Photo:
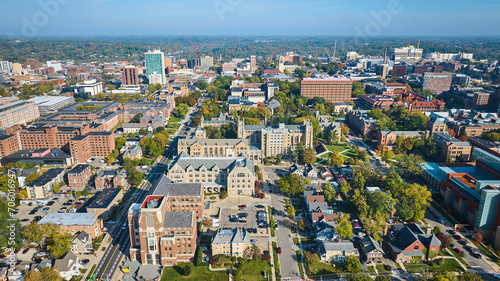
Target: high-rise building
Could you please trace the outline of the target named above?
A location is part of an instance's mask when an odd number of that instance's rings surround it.
[[[352,88],[352,80],[345,78],[332,78],[324,79],[310,78],[306,78],[301,81],[301,95],[308,97],[308,98],[321,97],[325,98],[327,101],[336,102],[342,102],[350,100],[351,96]]]
[[[128,86],[129,85],[139,85],[138,71],[136,67],[132,66],[124,66],[121,72],[121,81],[122,85]]]
[[[6,61],[0,61],[0,72],[6,73],[11,71],[12,67],[10,62]]]
[[[209,68],[213,66],[213,57],[209,56],[205,56],[200,58],[200,69],[204,70],[208,70]]]
[[[422,59],[423,49],[419,48],[415,48],[414,46],[408,46],[410,47],[396,48],[392,48],[389,53],[391,60],[392,60],[396,63],[401,62],[416,62],[421,60]]]
[[[146,74],[148,77],[148,79],[151,74],[157,74],[161,75],[161,84],[164,84],[166,82],[165,71],[165,67],[164,54],[162,51],[158,50],[153,50],[155,51],[149,51],[145,53]]]
[[[375,69],[376,75],[381,76],[382,79],[385,79],[388,73],[388,65],[380,64],[378,65],[376,65]]]
[[[443,92],[449,91],[451,86],[453,75],[454,74],[446,72],[438,73],[433,73],[427,72],[423,74],[422,89],[423,91],[428,90],[429,90],[434,93],[439,94]]]

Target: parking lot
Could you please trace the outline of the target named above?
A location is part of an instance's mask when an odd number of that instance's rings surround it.
[[[66,198],[66,195],[55,195],[44,205],[38,205],[34,201],[31,206],[27,204],[18,206],[18,213],[14,216],[20,220],[22,225],[24,226],[32,222],[37,217],[40,219],[44,217],[47,213],[55,213],[59,212],[63,207],[68,211],[75,206],[78,207],[78,205],[74,205],[75,202],[67,202],[73,199]],[[32,211],[37,209],[36,213]]]
[[[262,204],[258,203],[246,205],[246,210],[239,210],[238,205],[236,205],[230,208],[222,208],[220,213],[219,222],[221,228],[232,228],[241,227],[247,229],[256,229],[257,234],[254,230],[251,235],[261,236],[263,235],[268,236],[268,228],[259,228],[257,220],[257,210],[266,211],[266,206]],[[235,216],[237,217],[242,214],[246,214],[246,222],[234,222],[230,221],[230,217]],[[259,204],[263,207],[258,208]]]

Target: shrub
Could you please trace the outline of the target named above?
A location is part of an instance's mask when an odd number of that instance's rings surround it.
[[[270,261],[271,257],[271,255],[269,254],[262,254],[258,257],[262,260],[265,261]]]
[[[184,276],[190,276],[192,272],[192,266],[194,266],[190,263],[186,265],[184,269]]]

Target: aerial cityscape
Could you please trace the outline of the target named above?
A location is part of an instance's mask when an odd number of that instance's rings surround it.
[[[0,281],[185,281],[291,281],[308,280],[380,281],[401,280],[436,281],[490,281],[500,279],[500,32],[500,2],[386,0],[382,1],[288,1],[196,0],[106,1],[29,0],[3,2],[0,35]]]

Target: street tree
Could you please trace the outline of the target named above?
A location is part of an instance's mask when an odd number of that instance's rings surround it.
[[[337,225],[335,230],[337,234],[341,237],[345,239],[351,239],[353,234],[352,228],[352,224],[349,219],[350,219],[350,215],[348,214],[342,214],[338,220],[337,221]]]

